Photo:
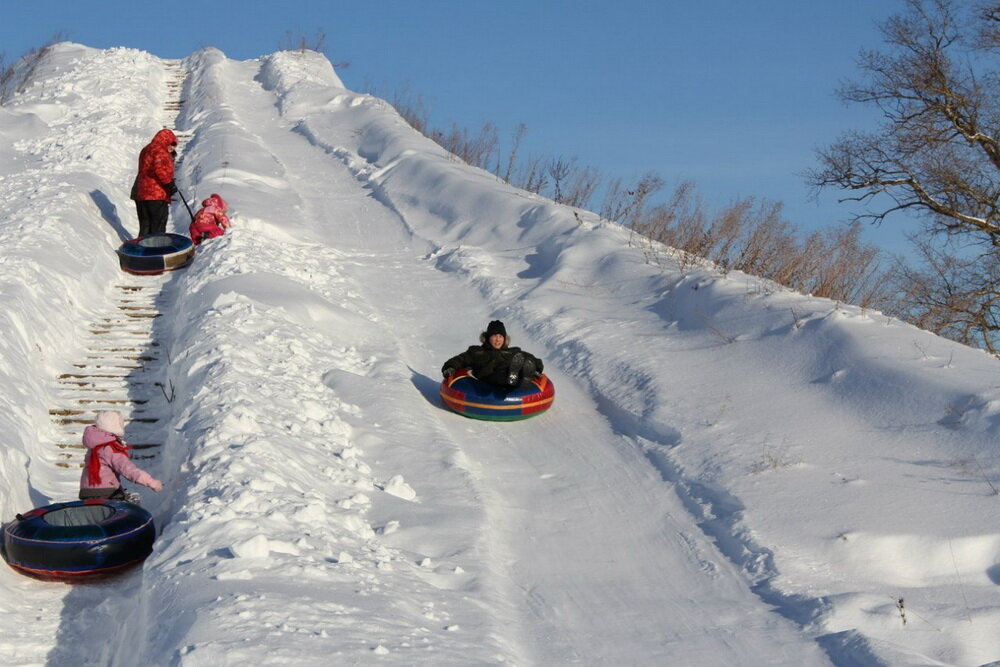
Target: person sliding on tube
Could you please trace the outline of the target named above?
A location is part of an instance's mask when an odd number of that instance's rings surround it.
[[[130,197],[135,201],[139,223],[139,238],[152,234],[165,233],[169,212],[169,204],[171,197],[177,190],[174,180],[174,156],[178,142],[175,135],[170,129],[162,129],[157,133],[149,144],[142,149],[139,156],[137,176]]]
[[[510,340],[502,321],[496,320],[490,322],[485,332],[480,335],[481,346],[470,346],[468,350],[447,360],[441,370],[446,379],[461,368],[469,368],[475,378],[501,388],[513,388],[527,382],[543,373],[543,364],[540,359],[516,347],[509,347]]]
[[[161,482],[134,464],[130,459],[130,448],[124,444],[124,419],[118,411],[104,411],[97,414],[95,423],[86,427],[82,439],[87,451],[81,476],[79,498],[83,500],[98,498],[103,499],[116,499],[138,504],[140,496],[133,492],[126,492],[121,485],[121,477],[150,488],[156,492],[160,492],[164,486]]]

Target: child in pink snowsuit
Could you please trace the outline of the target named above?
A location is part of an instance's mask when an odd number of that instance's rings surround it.
[[[195,246],[199,245],[205,239],[222,236],[231,224],[226,214],[229,204],[219,195],[214,193],[208,198],[202,201],[202,207],[195,216],[189,229],[189,234]]]
[[[124,421],[122,415],[115,411],[104,411],[97,414],[95,423],[86,427],[83,436],[83,443],[87,450],[80,483],[79,499],[101,498],[106,499],[119,499],[134,502],[138,499],[137,494],[126,493],[121,486],[121,477],[145,486],[159,493],[163,487],[162,483],[130,461],[130,448],[126,446],[123,440],[124,432]]]

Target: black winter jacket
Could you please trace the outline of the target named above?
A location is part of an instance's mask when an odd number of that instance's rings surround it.
[[[487,344],[476,346],[470,346],[467,351],[453,357],[444,363],[442,369],[443,373],[449,369],[453,371],[468,367],[477,379],[499,386],[506,386],[509,366],[511,358],[514,354],[520,352],[525,356],[525,368],[530,368],[530,364],[534,364],[534,370],[541,374],[544,365],[540,359],[516,347],[504,347],[498,350]]]

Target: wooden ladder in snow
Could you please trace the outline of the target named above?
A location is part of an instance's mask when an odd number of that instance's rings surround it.
[[[85,358],[58,376],[56,391],[59,403],[49,411],[55,428],[54,464],[66,468],[82,468],[86,451],[81,440],[82,431],[102,410],[116,410],[122,413],[126,424],[125,439],[134,449],[133,460],[154,459],[162,446],[164,419],[169,413],[174,391],[165,378],[169,360],[156,340],[155,325],[165,306],[166,295],[163,288],[171,276],[136,276],[122,272],[114,288],[117,293],[109,311],[98,314],[87,328]],[[166,93],[162,119],[164,127],[174,127],[183,106],[182,91],[185,74],[180,61],[164,61],[167,72]],[[178,142],[178,163],[191,133],[174,129]]]
[[[168,411],[171,390],[162,381],[167,361],[153,335],[154,321],[161,315],[158,301],[164,277],[131,276],[114,287],[118,293],[111,312],[100,314],[87,328],[86,353],[84,359],[57,378],[58,406],[49,411],[57,429],[55,462],[58,467],[82,468],[85,451],[81,439],[82,429],[93,422],[97,412],[104,410],[118,410],[126,419],[126,441],[136,449],[132,457],[137,460],[153,458],[161,444],[157,439],[161,419]]]
[[[183,159],[185,146],[193,135],[192,131],[177,129],[177,119],[181,114],[185,100],[182,98],[185,73],[180,60],[163,61],[168,75],[166,82],[167,99],[164,104],[163,111],[165,115],[165,121],[164,126],[173,130],[178,142],[178,149],[176,166],[180,165]]]

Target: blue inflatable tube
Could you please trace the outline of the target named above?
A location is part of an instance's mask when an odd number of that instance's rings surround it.
[[[117,251],[121,269],[130,273],[142,275],[154,275],[186,266],[193,258],[195,250],[193,242],[190,238],[179,234],[161,233],[130,240],[123,243]]]
[[[155,527],[151,513],[126,501],[94,499],[59,503],[31,510],[3,527],[3,557],[10,566],[23,574],[45,580],[68,581],[84,581],[109,576],[141,562],[151,553],[155,535]]]

